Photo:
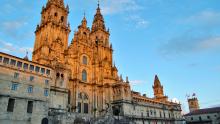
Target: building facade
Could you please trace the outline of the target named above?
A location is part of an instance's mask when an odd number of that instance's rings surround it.
[[[190,112],[188,114],[184,115],[187,124],[220,124],[220,107],[207,108],[201,109],[200,110],[198,98],[197,98],[194,93],[193,97],[188,99],[188,103]]]
[[[0,124],[16,124],[41,123],[41,120],[48,117],[48,104],[50,100],[49,93],[50,95],[50,83],[53,82],[53,69],[47,66],[36,63],[23,59],[6,54],[0,52]]]
[[[125,119],[133,123],[142,124],[146,123],[153,124],[175,124],[182,123],[181,108],[180,104],[168,101],[168,97],[164,95],[163,87],[160,82],[158,76],[155,76],[154,86],[153,86],[155,98],[151,98],[131,90],[128,78],[124,81],[122,77],[118,75],[118,69],[113,63],[113,49],[109,40],[110,32],[106,27],[99,3],[96,11],[91,28],[88,27],[86,17],[84,17],[73,37],[70,45],[68,45],[70,26],[68,22],[69,7],[65,5],[63,0],[48,0],[46,6],[42,6],[41,20],[35,31],[36,37],[32,57],[32,61],[15,57],[4,53],[0,54],[1,66],[0,77],[0,81],[1,88],[0,93],[0,103],[4,105],[3,109],[11,106],[12,101],[15,112],[9,112],[5,109],[0,116],[0,120],[15,121],[20,119],[26,123],[37,124],[41,123],[46,124],[49,122],[54,123],[68,123],[62,121],[66,119],[68,114],[69,123],[73,123],[78,116],[85,120],[96,120],[107,115],[112,115],[112,118]],[[33,96],[29,94],[29,91],[25,92],[25,87],[29,86],[27,79],[18,77],[18,81],[14,81],[13,77],[14,72],[27,77],[34,75],[36,82],[32,87]],[[32,114],[28,114],[28,112],[16,110],[20,106],[16,104],[24,105],[25,101],[29,103],[29,99],[33,101],[31,104],[40,112],[35,112],[34,108]],[[16,62],[20,62],[24,63],[17,69],[17,65],[13,66],[10,65],[12,59],[16,59]],[[20,113],[26,113],[25,116],[12,118],[9,114],[16,115],[16,111]],[[14,86],[14,82],[16,82],[23,87],[16,91],[12,90]],[[49,95],[38,95],[43,92]],[[22,99],[23,103],[17,99],[17,97]],[[39,67],[39,72],[34,71]],[[48,85],[43,84],[44,80]],[[11,95],[14,92],[17,96]],[[7,56],[9,60],[4,60]],[[32,100],[37,96],[35,101]],[[28,97],[24,96],[26,93]],[[32,117],[27,119],[30,115]],[[35,93],[35,88],[37,88]]]

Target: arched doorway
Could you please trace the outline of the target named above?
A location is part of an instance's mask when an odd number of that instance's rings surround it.
[[[41,124],[48,124],[48,119],[47,118],[43,118]]]

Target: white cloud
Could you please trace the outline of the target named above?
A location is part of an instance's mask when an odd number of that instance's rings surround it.
[[[179,105],[180,101],[176,98],[174,98],[170,100],[174,103],[178,103]]]
[[[15,53],[19,53],[25,55],[26,53],[27,52],[32,53],[33,49],[34,48],[28,47],[21,47],[13,44],[9,42],[2,41],[0,40],[1,47],[0,45],[0,51],[4,52],[8,52],[6,53],[10,52],[13,53],[11,52]]]
[[[135,85],[140,85],[144,83],[144,81],[140,80],[133,80],[129,82],[131,83],[130,84],[134,86],[134,85],[137,86]]]
[[[208,10],[203,10],[205,11],[202,11],[194,15],[188,17],[180,21],[186,23],[191,23],[196,25],[211,26],[220,25],[220,12]]]
[[[192,36],[182,35],[182,36],[174,38],[170,40],[166,43],[162,45],[159,49],[159,53],[166,57],[172,56],[173,58],[173,55],[180,56],[178,55],[183,55],[187,54],[192,53],[204,52],[210,50],[218,50],[220,47],[220,36],[218,36],[200,37],[196,38]]]
[[[146,20],[142,18],[138,15],[132,15],[130,16],[125,20],[130,21],[131,21],[135,24],[136,28],[145,28],[149,25],[149,21]]]
[[[211,49],[215,48],[219,48],[220,46],[220,36],[218,37],[213,37],[206,39],[198,44],[197,47],[198,50]]]
[[[106,15],[121,14],[125,15],[123,16],[127,24],[128,23],[132,23],[128,25],[136,26],[134,27],[137,28],[146,28],[149,24],[149,22],[140,16],[140,11],[144,9],[143,8],[137,1],[138,0],[109,0],[105,1],[102,2],[104,2],[104,6],[102,8],[102,13]]]
[[[7,30],[10,30],[17,29],[27,24],[25,21],[22,21],[18,20],[16,21],[12,21],[4,22],[1,24],[3,27],[4,28]]]
[[[26,21],[22,20],[16,20],[14,21],[8,21],[0,22],[1,29],[0,30],[2,34],[3,32],[3,34],[15,39],[23,39],[29,36],[29,33],[28,35],[26,34],[30,32],[21,32],[23,31],[22,28],[26,27],[28,23]]]
[[[142,7],[138,4],[136,0],[107,0],[109,1],[105,1],[104,6],[102,9],[103,14],[116,14],[126,12],[136,11],[142,9]]]

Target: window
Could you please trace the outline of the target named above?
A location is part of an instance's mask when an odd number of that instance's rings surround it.
[[[9,98],[8,102],[7,111],[9,112],[13,112],[14,109],[15,99],[13,99]]]
[[[33,93],[33,86],[28,86],[28,90],[27,88],[28,93]]]
[[[64,22],[64,16],[61,16],[61,22]]]
[[[57,73],[56,76],[58,79],[60,77],[60,73]]]
[[[28,64],[26,63],[24,63],[23,68],[23,69],[27,70],[25,69],[28,69]]]
[[[86,70],[83,70],[82,73],[82,81],[86,82],[87,80],[87,74]]]
[[[4,58],[3,63],[5,64],[9,64],[9,58]]]
[[[18,61],[17,63],[17,67],[21,68],[22,66],[22,62]]]
[[[28,101],[27,109],[27,113],[32,113],[33,109],[33,101]]]
[[[78,113],[81,113],[81,104],[82,103],[78,102]]]
[[[200,121],[202,121],[201,115],[199,118]]]
[[[87,59],[87,57],[85,56],[83,56],[83,64],[87,65],[88,64]]]
[[[19,73],[15,72],[14,74],[14,78],[18,78],[19,77]]]
[[[49,85],[49,80],[46,79],[45,81],[45,85]]]
[[[17,91],[18,87],[18,83],[12,83],[11,88],[12,89],[10,90]]]
[[[149,117],[149,110],[147,110],[147,117]]]
[[[35,68],[35,72],[39,72],[40,71],[40,67],[36,66]]]
[[[84,103],[84,113],[88,113],[88,103]]]
[[[10,64],[10,65],[15,66],[16,64],[16,60],[11,59]]]
[[[64,74],[61,74],[61,78],[63,79],[64,78]]]
[[[59,15],[56,13],[54,13],[54,16],[57,17]]]
[[[44,89],[44,96],[48,96],[49,94],[49,90],[48,89]]]
[[[210,119],[210,116],[207,116],[207,119]]]
[[[45,72],[45,68],[41,68],[41,73],[44,74]]]
[[[2,62],[2,56],[0,56],[0,62]]]
[[[33,81],[34,80],[34,76],[30,76],[30,81]]]
[[[50,75],[50,70],[48,68],[46,71],[47,76],[48,75]]]
[[[34,65],[30,65],[29,70],[34,71]]]

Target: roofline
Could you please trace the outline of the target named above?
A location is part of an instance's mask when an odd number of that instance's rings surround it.
[[[24,61],[25,61],[39,65],[53,69],[51,66],[40,64],[39,63],[28,60],[26,60],[22,58],[12,55],[2,52],[0,52],[0,54],[1,54],[15,58],[20,59]]]

